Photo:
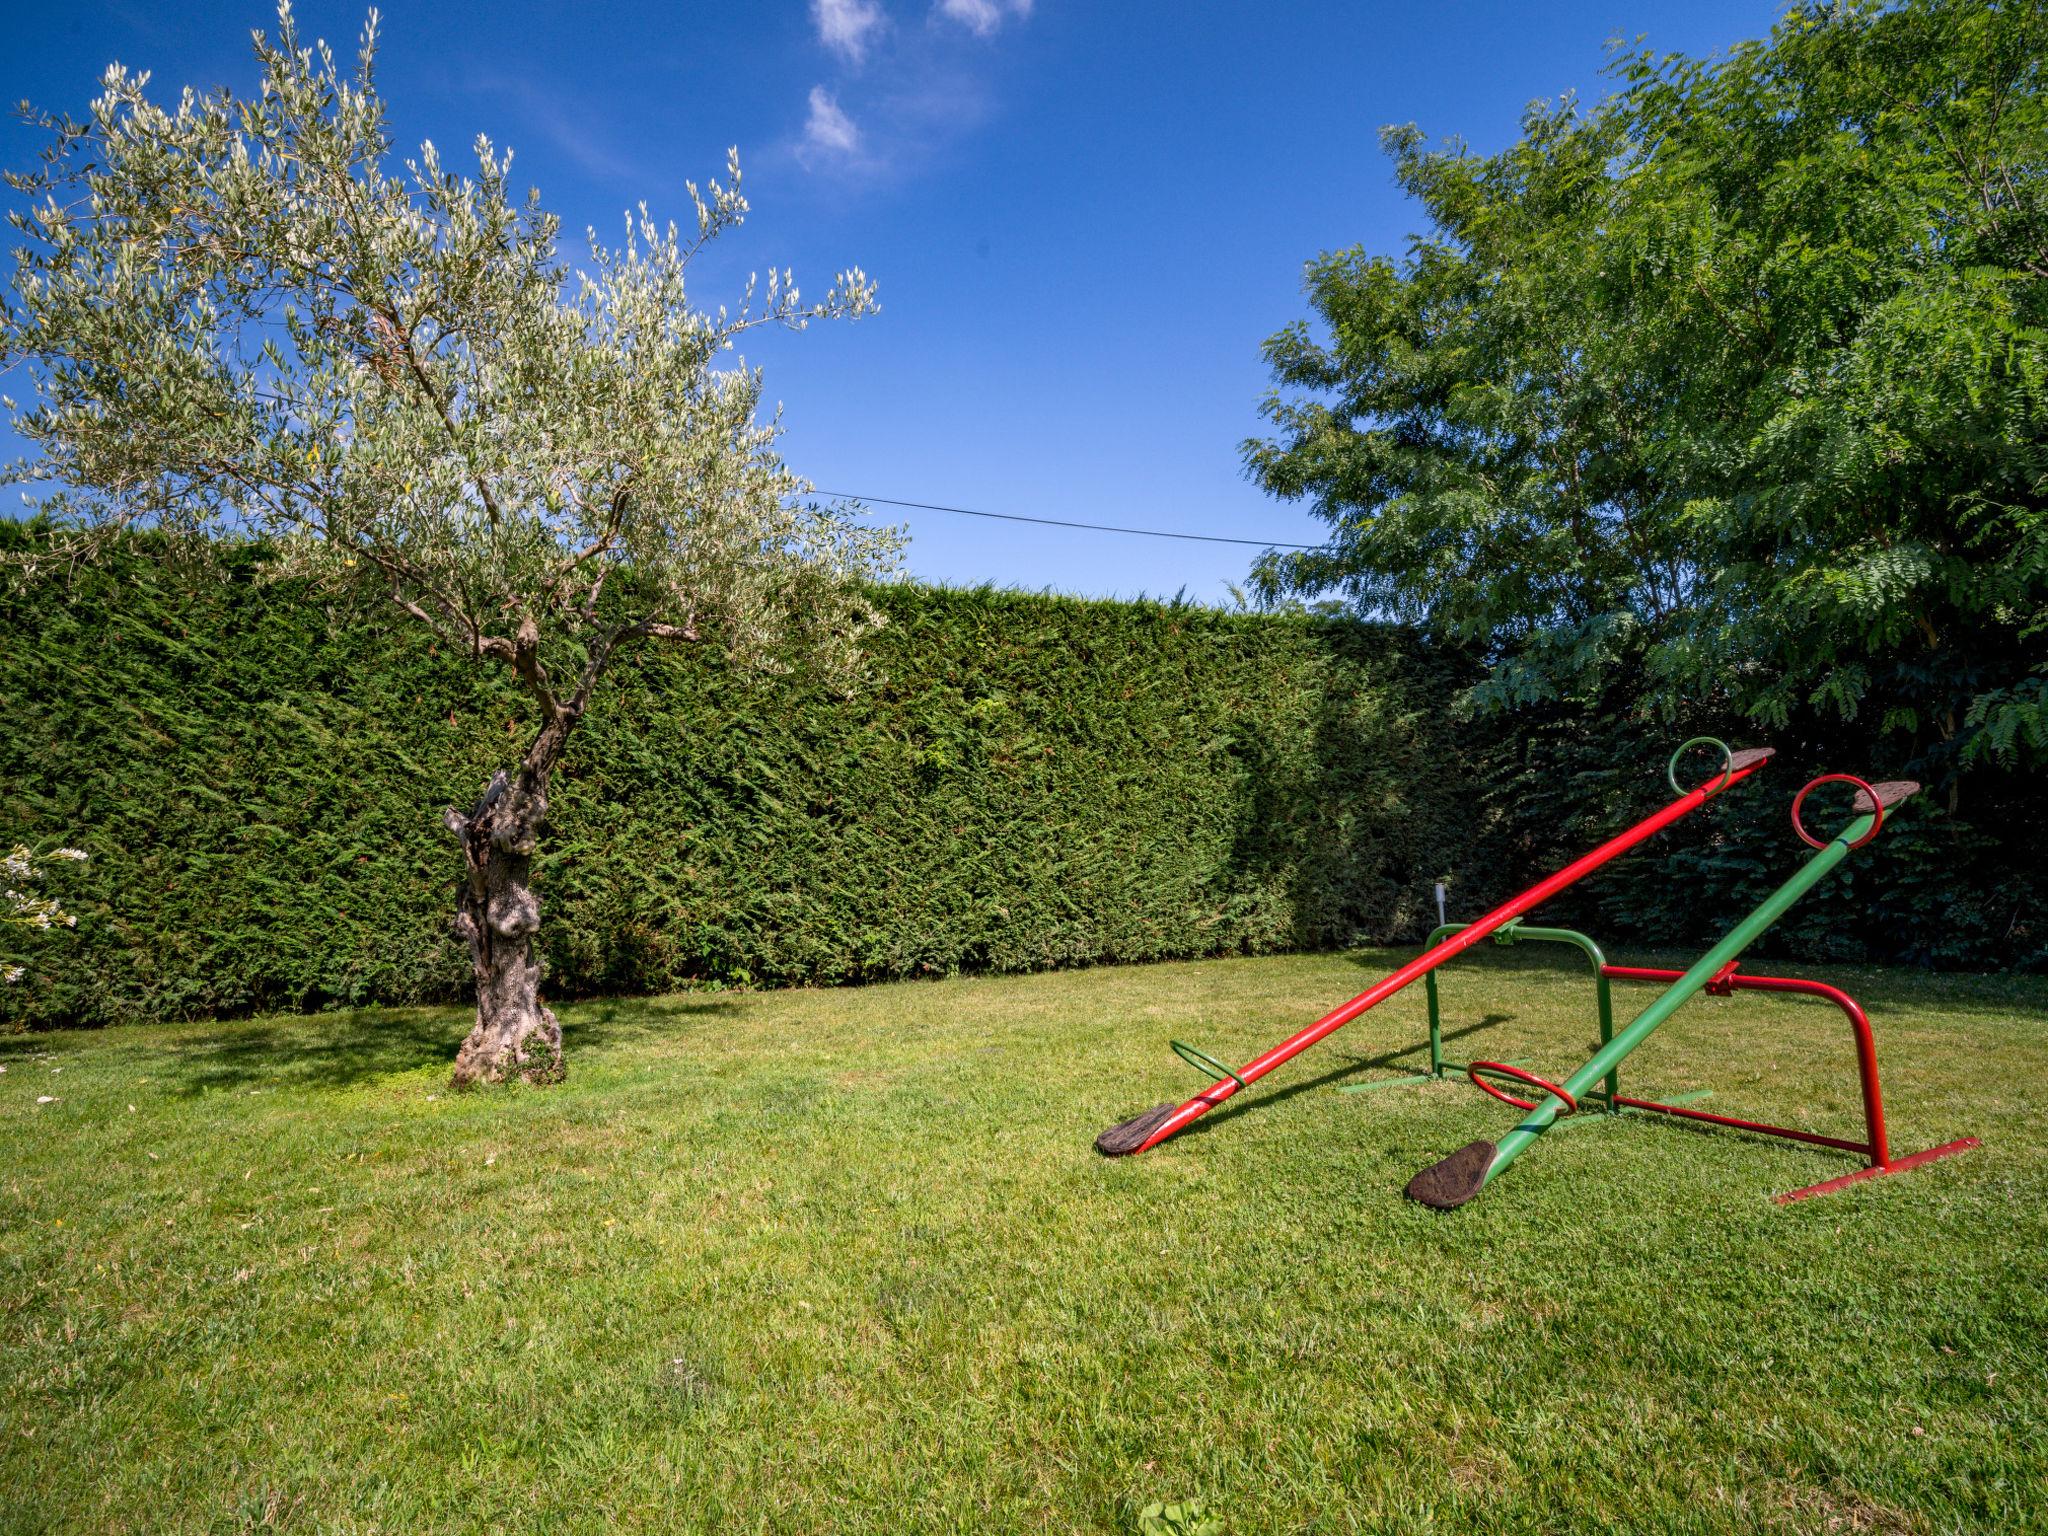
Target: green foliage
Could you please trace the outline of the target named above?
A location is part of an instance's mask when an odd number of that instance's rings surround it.
[[[2035,774],[1987,766],[1962,783],[1924,790],[1888,817],[1878,839],[1795,906],[1757,945],[1756,955],[1823,963],[1883,959],[1940,967],[2036,970],[2048,965],[2048,805]],[[1790,804],[1802,785],[1822,773],[1844,771],[1874,781],[1922,776],[1904,744],[1807,711],[1789,727],[1737,738],[1734,745],[1771,742],[1779,753],[1766,770],[1703,812],[1662,833],[1643,854],[1620,860],[1544,907],[1545,916],[1613,942],[1650,942],[1698,952],[1777,887],[1807,854],[1789,827]],[[1681,733],[1731,734],[1726,718],[1697,710],[1666,726],[1619,688],[1596,703],[1526,706],[1512,713],[1478,750],[1490,757],[1481,797],[1511,813],[1513,866],[1530,874],[1559,866],[1623,823],[1654,811],[1668,796],[1660,768]],[[1803,813],[1810,829],[1821,833],[1843,824],[1850,791],[1834,786],[1815,792]],[[1680,769],[1681,783],[1704,782],[1714,769],[1713,753],[1702,747]]]
[[[1170,1504],[1156,1502],[1146,1506],[1139,1514],[1138,1523],[1139,1536],[1225,1536],[1227,1526],[1221,1517],[1209,1514],[1202,1500],[1189,1500]]]
[[[908,587],[880,588],[873,690],[850,700],[813,675],[771,675],[700,651],[643,653],[619,665],[610,700],[573,737],[551,797],[552,834],[537,867],[551,989],[562,994],[847,981],[1322,946],[1418,932],[1430,924],[1427,885],[1470,847],[1469,767],[1437,701],[1470,681],[1460,663],[1430,659],[1399,632],[1353,622]],[[467,962],[446,933],[459,866],[436,810],[473,799],[531,707],[508,675],[477,672],[386,606],[323,608],[257,577],[257,551],[224,551],[228,579],[195,589],[140,556],[0,602],[0,710],[17,725],[0,740],[0,822],[25,839],[69,837],[92,854],[66,888],[80,924],[59,943],[19,936],[30,976],[3,999],[16,1023],[100,1022],[460,996]]]
[[[1335,530],[1327,550],[1267,557],[1255,583],[1266,598],[1334,592],[1485,649],[1492,667],[1475,700],[1496,707],[1599,695],[1619,673],[1642,674],[1645,703],[1670,718],[1707,702],[1775,731],[1811,718],[1856,722],[1965,763],[2043,761],[2048,742],[2048,190],[2043,174],[2048,17],[2034,0],[1855,0],[1795,6],[1768,39],[1710,61],[1636,53],[1617,58],[1618,94],[1591,110],[1571,99],[1530,109],[1521,141],[1496,156],[1427,148],[1412,126],[1385,134],[1401,181],[1431,222],[1401,261],[1353,248],[1311,262],[1306,285],[1321,332],[1301,322],[1271,339],[1273,439],[1246,444],[1249,467],[1274,494],[1308,498]]]
[[[63,909],[61,898],[37,887],[55,862],[82,862],[86,856],[80,849],[60,848],[43,855],[19,843],[0,858],[0,879],[6,883],[0,894],[0,924],[46,932],[54,928],[75,927],[76,917]],[[0,985],[16,984],[25,973],[23,966],[0,963]]]
[[[1474,674],[1387,628],[1319,618],[1221,614],[1198,608],[897,587],[881,589],[874,689],[852,700],[817,682],[660,651],[620,670],[616,704],[585,723],[562,764],[539,875],[550,986],[566,994],[855,981],[1413,939],[1433,925],[1428,884],[1448,876],[1454,913],[1468,916],[1663,803],[1662,761],[1679,734],[1731,731],[1706,711],[1665,727],[1626,694],[1457,723],[1440,706]],[[461,996],[467,964],[446,933],[459,866],[435,812],[474,797],[529,707],[510,679],[476,673],[384,607],[315,609],[256,579],[253,551],[227,556],[228,581],[195,589],[144,557],[0,602],[0,644],[14,660],[0,682],[0,824],[31,843],[80,842],[93,858],[64,868],[72,930],[8,930],[3,960],[28,972],[0,997],[13,1023],[103,1022]],[[1940,788],[1908,804],[1875,848],[1790,914],[1764,952],[1978,967],[2048,965],[2048,806],[2026,776],[1983,770],[1956,806]],[[1894,777],[1911,765],[1876,751],[1858,729],[1810,720],[1769,737],[1784,754],[1765,774],[1545,909],[1612,942],[1700,943],[1776,884],[1797,854],[1783,818],[1796,786],[1824,769]]]

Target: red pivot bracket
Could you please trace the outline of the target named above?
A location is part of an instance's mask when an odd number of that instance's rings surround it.
[[[1511,1064],[1494,1061],[1475,1061],[1467,1065],[1467,1074],[1471,1081],[1484,1092],[1519,1109],[1533,1110],[1537,1107],[1534,1102],[1515,1097],[1482,1078],[1482,1071],[1496,1073],[1522,1082],[1551,1094],[1565,1105],[1562,1114],[1569,1115],[1578,1112],[1577,1100],[1562,1087]]]

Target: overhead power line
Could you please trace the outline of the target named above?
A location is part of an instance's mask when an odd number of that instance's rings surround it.
[[[1004,513],[846,493],[819,490],[813,493],[822,497],[982,518],[1167,539],[1241,545],[1263,548],[1310,550],[1324,547],[1319,545],[1138,528]]]

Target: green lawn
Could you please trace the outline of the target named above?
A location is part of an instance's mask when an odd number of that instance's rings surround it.
[[[1875,1019],[1898,1152],[1975,1132],[1982,1150],[1790,1208],[1768,1196],[1854,1167],[1847,1156],[1641,1118],[1563,1128],[1461,1212],[1431,1214],[1399,1193],[1416,1169],[1515,1116],[1462,1082],[1342,1095],[1424,1037],[1420,987],[1320,1046],[1155,1154],[1110,1163],[1089,1146],[1101,1127],[1199,1084],[1165,1049],[1176,1034],[1237,1061],[1278,1039],[1404,957],[1378,952],[807,992],[590,1003],[563,1010],[572,1052],[567,1085],[452,1097],[444,1082],[463,1016],[424,1010],[0,1039],[0,1519],[9,1531],[1133,1531],[1147,1502],[1199,1497],[1235,1531],[2048,1531],[2048,982],[1843,971]],[[1709,1107],[1855,1132],[1858,1108],[1845,1027],[1824,1003],[1743,996],[1694,1002],[1632,1062],[1636,1091],[1715,1090]],[[1455,1052],[1520,1057],[1559,1076],[1589,1051],[1591,992],[1575,953],[1485,948],[1446,980]]]

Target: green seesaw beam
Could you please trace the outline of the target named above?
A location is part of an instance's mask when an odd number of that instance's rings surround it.
[[[1704,988],[1855,849],[1868,842],[1882,824],[1885,812],[1918,790],[1917,783],[1891,782],[1859,787],[1853,821],[1824,846],[1809,838],[1798,822],[1799,802],[1818,784],[1847,776],[1828,776],[1808,785],[1794,805],[1794,827],[1819,850],[1784,884],[1738,924],[1560,1086],[1515,1073],[1547,1094],[1500,1142],[1474,1141],[1416,1175],[1406,1188],[1409,1196],[1434,1209],[1451,1209],[1466,1203],[1516,1159],[1564,1113],[1575,1112],[1578,1099],[1590,1092],[1685,1003]]]

